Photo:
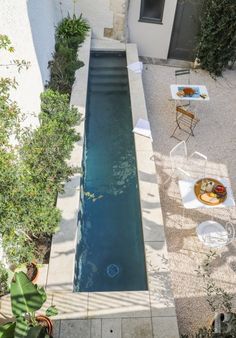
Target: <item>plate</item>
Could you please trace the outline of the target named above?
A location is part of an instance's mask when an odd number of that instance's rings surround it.
[[[201,191],[202,183],[207,182],[213,182],[215,186],[216,185],[223,185],[221,182],[215,179],[211,178],[202,178],[195,183],[194,188],[194,192],[197,198],[201,203],[212,206],[218,205],[222,203],[226,200],[227,196],[227,192],[224,197],[211,196],[211,193],[206,192],[202,193]]]
[[[199,87],[195,86],[197,87],[189,87],[179,86],[178,88],[178,92],[183,92],[182,96],[185,97],[197,98],[200,97],[200,92]],[[188,89],[186,88],[191,88],[194,92],[194,93],[189,95],[184,93],[184,89]]]

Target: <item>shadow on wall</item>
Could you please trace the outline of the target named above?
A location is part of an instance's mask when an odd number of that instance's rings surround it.
[[[55,27],[57,23],[60,19],[60,13],[58,8],[56,5],[55,0],[40,0],[42,1],[34,0],[27,0],[27,6],[28,16],[30,24],[35,51],[37,58],[41,74],[43,84],[49,79],[48,61],[52,58],[52,54],[54,50],[54,45],[55,41],[54,37],[55,31]]]

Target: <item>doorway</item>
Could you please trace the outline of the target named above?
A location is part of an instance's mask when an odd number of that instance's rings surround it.
[[[194,61],[195,57],[195,50],[197,42],[197,35],[199,31],[200,25],[200,21],[199,19],[202,1],[203,0],[178,0],[176,10],[169,51],[168,58],[190,61]]]

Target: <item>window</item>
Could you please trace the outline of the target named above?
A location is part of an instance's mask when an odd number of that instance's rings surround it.
[[[157,23],[162,23],[163,12],[164,8],[164,4],[165,0],[141,0],[141,5],[140,20],[138,20],[144,22]]]

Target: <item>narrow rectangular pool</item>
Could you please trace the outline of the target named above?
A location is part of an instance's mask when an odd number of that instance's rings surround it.
[[[79,224],[79,234],[76,257],[75,276],[75,291],[124,291],[147,290],[146,272],[140,203],[134,140],[128,78],[126,59],[125,53],[119,52],[98,52],[91,53],[85,129],[85,139],[83,159],[83,179],[81,189]]]

